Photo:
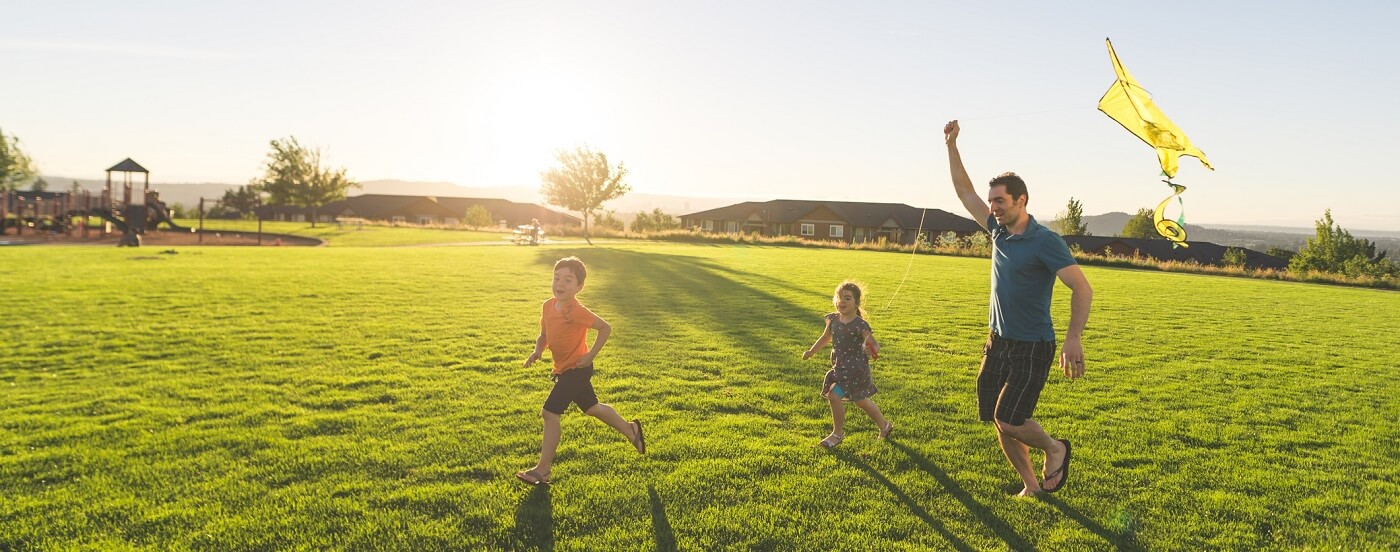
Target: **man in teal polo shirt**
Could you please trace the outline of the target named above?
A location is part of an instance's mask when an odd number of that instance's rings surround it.
[[[1055,357],[1055,333],[1049,310],[1056,277],[1072,291],[1070,320],[1059,362],[1066,377],[1077,378],[1084,374],[1084,355],[1080,339],[1090,311],[1092,289],[1061,237],[1035,221],[1026,210],[1028,195],[1024,181],[1012,172],[991,179],[985,204],[966,173],[956,143],[960,128],[955,120],[944,126],[953,185],[966,210],[991,234],[993,258],[989,322],[990,332],[978,378],[979,418],[994,422],[1001,449],[1024,483],[1020,496],[1030,496],[1042,491],[1055,492],[1067,483],[1073,450],[1068,439],[1054,439],[1031,417]],[[1037,478],[1030,461],[1029,448],[1037,448],[1045,453],[1041,479]]]

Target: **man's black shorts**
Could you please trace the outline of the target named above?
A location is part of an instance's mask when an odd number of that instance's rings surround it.
[[[599,402],[590,379],[595,371],[592,364],[584,367],[572,369],[559,374],[555,379],[555,384],[543,406],[544,410],[560,415],[564,414],[570,403],[577,404],[580,410],[585,412]]]
[[[982,421],[991,421],[995,419],[1014,426],[1019,426],[1032,416],[1055,355],[1056,341],[1041,341],[1035,342],[1012,340],[992,334],[985,348],[983,361],[977,381],[979,416]]]

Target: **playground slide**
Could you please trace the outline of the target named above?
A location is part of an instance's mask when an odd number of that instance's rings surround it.
[[[156,221],[152,228],[158,227],[163,222],[173,230],[180,231],[187,231],[191,229],[178,225],[171,220],[169,216],[169,211],[163,201],[155,200],[148,211],[154,211]]]
[[[108,209],[99,208],[95,208],[90,211],[91,215],[99,217],[113,224],[113,226],[122,232],[123,234],[128,233],[128,226],[124,221],[114,215],[112,211]]]

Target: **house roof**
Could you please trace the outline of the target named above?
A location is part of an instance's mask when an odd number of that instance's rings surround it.
[[[437,201],[452,211],[458,217],[463,216],[468,209],[475,205],[480,205],[487,209],[494,219],[507,219],[514,220],[537,219],[546,224],[582,224],[582,220],[569,214],[558,212],[536,204],[513,202],[505,199],[483,198],[436,197]]]
[[[922,216],[924,229],[951,230],[961,232],[974,232],[983,230],[976,221],[934,208],[922,209],[905,204],[778,199],[765,202],[745,202],[718,208],[682,215],[682,218],[720,220],[746,220],[756,214],[767,223],[780,224],[794,224],[822,206],[829,209],[851,225],[861,227],[879,227],[887,220],[894,219],[901,228],[917,228]]]
[[[458,217],[462,215],[453,213],[432,198],[425,196],[361,195],[330,203],[322,208],[322,212],[335,213],[353,212],[355,216],[371,219],[387,219],[397,215],[427,215],[437,217]]]
[[[522,220],[537,219],[546,224],[581,224],[582,220],[564,213],[560,213],[538,205],[493,198],[474,198],[373,194],[364,194],[329,203],[318,209],[321,214],[352,215],[360,218],[386,220],[396,216],[428,215],[438,218],[462,218],[473,205],[481,205],[491,213],[493,219]],[[293,212],[310,214],[310,209],[284,208],[269,212]]]

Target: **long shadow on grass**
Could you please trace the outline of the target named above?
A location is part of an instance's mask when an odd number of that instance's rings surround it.
[[[748,278],[762,281],[765,286],[769,286],[775,288],[781,288],[800,293],[810,293],[812,290],[793,285],[791,281],[753,272],[747,272],[730,267],[721,265],[712,265],[712,268],[717,271],[739,277]]]
[[[793,336],[801,344],[815,339],[821,332],[821,313],[728,276],[746,274],[704,258],[603,248],[587,250],[584,260],[592,270],[610,271],[604,284],[584,289],[582,300],[586,304],[596,301],[595,312],[615,312],[639,332],[631,340],[664,344],[668,335],[679,335],[696,328],[729,341],[730,349],[754,358],[771,359],[776,363],[789,359],[794,363],[799,362],[801,350],[797,346],[785,348],[767,339],[755,338],[755,327],[784,336]],[[774,369],[761,374],[765,380],[777,380],[799,386],[813,386],[811,371]],[[550,266],[558,259],[559,252],[541,251],[536,262]],[[635,307],[623,312],[617,311],[629,305]],[[685,355],[688,351],[674,351],[674,355]]]
[[[648,484],[648,492],[650,499],[650,503],[652,519],[652,526],[657,551],[677,551],[677,547],[672,529],[665,512],[664,506],[654,486]]]
[[[1132,534],[1122,534],[1111,530],[1099,524],[1058,498],[1047,494],[1042,494],[1040,499],[1054,507],[1092,532],[1109,542],[1120,550],[1129,550],[1136,551],[1145,549],[1134,541]]]
[[[554,550],[552,507],[549,486],[538,486],[531,489],[517,508],[515,519],[514,541],[520,546],[535,550],[550,551]]]
[[[954,534],[890,480],[861,459],[843,450],[837,449],[832,453],[837,459],[847,463],[861,470],[884,486],[915,515],[931,528],[937,532],[957,550],[970,551],[974,549]],[[1012,546],[1012,550],[1022,550],[1031,548],[1027,545],[1020,547]]]
[[[989,528],[1013,550],[1026,550],[1035,547],[1018,534],[1013,528],[984,505],[977,501],[960,485],[935,464],[917,451],[897,441],[890,441],[890,445],[902,452],[912,460],[924,471],[934,477],[942,487],[980,521]]]

